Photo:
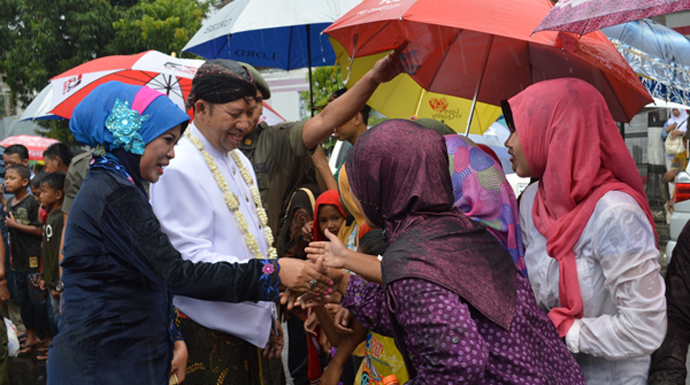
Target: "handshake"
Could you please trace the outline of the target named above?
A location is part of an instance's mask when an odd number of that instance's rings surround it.
[[[329,302],[339,302],[340,298],[344,295],[348,280],[343,278],[350,276],[341,269],[328,268],[324,264],[324,258],[320,257],[315,259],[305,260],[290,258],[279,258],[280,269],[279,273],[281,293],[280,302],[290,310],[295,306],[309,307],[320,306]]]

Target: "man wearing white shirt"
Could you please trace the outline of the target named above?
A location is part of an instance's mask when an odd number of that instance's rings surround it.
[[[232,60],[210,60],[200,67],[195,76],[187,104],[195,110],[195,117],[176,149],[176,155],[158,183],[151,187],[151,199],[154,210],[172,243],[187,260],[213,262],[218,261],[241,262],[254,258],[274,255],[273,240],[256,188],[256,177],[248,159],[235,149],[240,145],[254,112],[256,91],[252,77],[244,67]],[[275,304],[262,302],[233,304],[204,301],[178,296],[173,301],[177,309],[176,323],[187,343],[189,355],[186,384],[261,384],[259,349],[266,347],[269,356],[279,356],[283,337],[269,340],[272,328],[277,331]],[[401,62],[392,56],[382,60],[348,93],[349,97],[305,123],[302,136],[323,140],[338,126],[355,115],[381,82],[388,81],[401,72]]]

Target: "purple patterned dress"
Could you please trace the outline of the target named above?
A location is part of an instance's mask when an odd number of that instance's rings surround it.
[[[407,384],[586,384],[582,374],[575,360],[560,341],[556,329],[542,310],[538,308],[528,280],[522,274],[517,274],[517,301],[515,315],[509,330],[505,331],[468,305],[458,295],[422,279],[403,279],[390,284],[391,290],[399,305],[396,320],[405,331],[404,340],[408,352],[416,352],[408,356],[419,373]],[[373,331],[388,336],[392,336],[391,324],[385,304],[383,287],[352,275],[347,287],[347,293],[340,305],[349,309],[363,325]]]
[[[412,384],[452,384],[456,383],[515,384],[586,384],[576,362],[560,339],[550,319],[537,307],[528,279],[518,271],[511,255],[483,225],[471,220],[456,207],[445,140],[438,133],[406,120],[388,120],[362,134],[348,157],[347,169],[352,191],[361,203],[362,212],[373,225],[384,228],[389,247],[384,254],[381,266],[383,285],[367,284],[358,277],[351,277],[342,305],[352,311],[361,323],[371,330],[394,338],[405,359]],[[497,171],[480,174],[487,187],[500,187]],[[487,162],[475,163],[475,169],[485,170]]]

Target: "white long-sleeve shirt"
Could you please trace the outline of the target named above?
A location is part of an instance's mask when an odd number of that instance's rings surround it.
[[[665,335],[667,323],[666,316],[665,285],[660,273],[659,256],[652,227],[642,209],[630,195],[615,190],[605,194],[598,202],[580,238],[574,247],[578,278],[584,309],[584,318],[576,320],[566,336],[566,343],[580,365],[588,384],[646,384],[651,353],[659,347]],[[532,211],[537,189],[537,183],[524,190],[520,205],[520,222],[522,227],[526,262],[530,280],[538,304],[546,311],[560,306],[559,295],[559,273],[558,262],[547,254],[546,239],[536,229],[533,222]]]
[[[222,194],[201,152],[184,136],[175,148],[176,156],[165,170],[158,183],[151,185],[150,192],[152,206],[172,244],[181,252],[183,258],[195,262],[246,262],[254,257],[250,251],[232,213],[226,205]],[[183,313],[202,326],[239,337],[261,348],[267,345],[276,306],[269,302],[258,302],[228,303],[200,300],[176,295],[173,302]],[[240,200],[240,211],[247,221],[249,229],[256,239],[262,254],[266,255],[268,246],[258,218],[250,190],[231,156],[214,148],[194,125],[190,124],[187,130],[202,142],[206,151],[213,157],[229,188]],[[244,165],[256,184],[256,177],[249,160],[239,152]]]

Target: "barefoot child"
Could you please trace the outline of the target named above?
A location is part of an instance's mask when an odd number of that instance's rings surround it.
[[[21,315],[27,330],[27,338],[19,354],[29,354],[40,342],[37,332],[38,320],[36,314],[46,314],[45,308],[44,310],[34,308],[41,305],[39,290],[37,286],[37,280],[31,281],[38,273],[41,248],[40,244],[42,231],[38,222],[39,205],[34,196],[28,193],[30,172],[28,168],[20,163],[7,168],[6,174],[5,187],[8,192],[14,194],[7,207],[8,213],[6,224],[10,233],[10,265],[16,274],[16,281],[17,301],[21,309]]]
[[[42,286],[50,292],[47,303],[47,311],[50,329],[50,334],[45,339],[49,341],[59,332],[57,327],[60,314],[59,308],[62,285],[60,280],[58,263],[60,242],[63,226],[63,217],[61,209],[64,196],[63,188],[66,175],[60,171],[45,175],[40,185],[40,193],[42,204],[50,213],[45,224],[43,233],[42,256],[43,263],[42,274]],[[47,359],[47,355],[37,356],[38,359]],[[44,346],[49,344],[44,341]]]

